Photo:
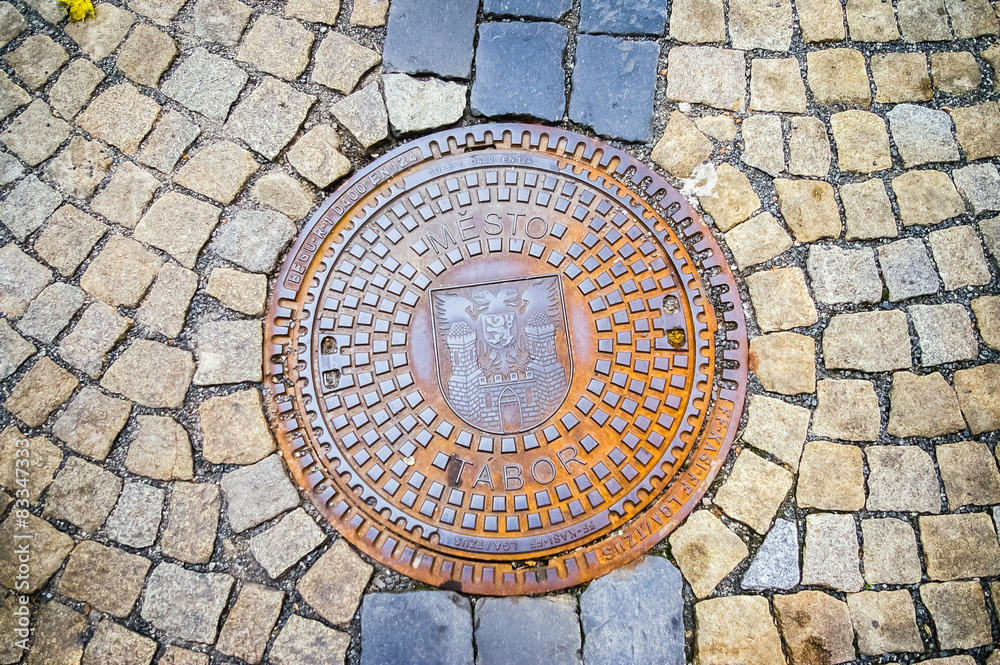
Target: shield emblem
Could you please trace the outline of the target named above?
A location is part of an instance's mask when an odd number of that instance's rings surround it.
[[[438,380],[444,399],[457,415],[470,425],[490,433],[507,434],[529,430],[550,418],[567,396],[572,374],[571,350],[560,276],[549,274],[516,279],[432,289],[430,298]]]

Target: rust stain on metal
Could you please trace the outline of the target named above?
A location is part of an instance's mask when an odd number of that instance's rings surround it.
[[[698,501],[721,465],[736,433],[746,385],[746,334],[738,290],[720,249],[691,206],[659,176],[621,150],[570,132],[531,125],[499,124],[460,128],[419,139],[371,163],[326,201],[297,240],[284,265],[270,302],[265,363],[271,415],[283,453],[297,480],[328,520],[356,547],[395,570],[429,583],[474,594],[531,594],[577,585],[631,561],[672,531]]]

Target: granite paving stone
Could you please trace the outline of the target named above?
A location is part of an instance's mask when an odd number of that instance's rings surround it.
[[[811,441],[805,444],[799,467],[799,473],[796,489],[796,503],[801,508],[813,508],[826,511],[861,511],[865,505],[865,483],[863,454],[860,447],[823,441]]]
[[[804,116],[800,116],[791,119],[791,129],[788,144],[788,172],[797,175],[825,178],[829,171],[832,157],[830,143],[825,124],[820,119]]]
[[[84,635],[88,629],[86,616],[56,601],[49,601],[38,608],[37,621],[34,640],[26,661],[28,665],[75,665],[79,663],[84,653]]]
[[[996,35],[998,31],[997,19],[988,2],[981,0],[970,0],[963,2],[952,0],[944,0],[956,38],[970,38],[985,35]]]
[[[876,441],[879,432],[881,420],[877,396],[873,385],[870,381],[855,379],[822,379],[817,382],[817,407],[813,415],[812,433],[817,436],[850,441]]]
[[[464,113],[466,101],[467,87],[459,83],[444,81],[433,78],[422,80],[403,74],[385,74],[383,80],[387,112],[393,131],[398,134],[406,134],[439,127],[456,122]]]
[[[989,65],[992,70],[992,76],[993,92],[1000,90],[1000,45],[993,44],[979,52],[979,56]]]
[[[87,374],[94,379],[99,378],[103,370],[107,354],[112,350],[134,324],[132,319],[120,315],[116,308],[99,301],[94,301],[86,308],[76,324],[60,343],[58,350],[60,357],[71,366]]]
[[[884,184],[880,179],[874,178],[863,182],[846,184],[840,187],[839,192],[844,211],[846,231],[845,238],[849,240],[857,240],[890,237],[896,237],[898,233],[895,217]]]
[[[908,310],[918,337],[922,366],[930,366],[962,360],[970,360],[976,358],[979,350],[969,315],[965,307],[956,303],[948,303],[940,305],[913,305]]]
[[[887,430],[889,434],[903,438],[916,436],[929,438],[960,431],[966,427],[961,413],[955,391],[939,372],[923,376],[904,371],[893,373],[890,395],[890,410]]]
[[[695,604],[695,651],[699,665],[725,665],[735,662],[751,662],[762,665],[783,665],[786,661],[782,651],[780,638],[766,598],[759,596],[730,596],[705,600]]]
[[[221,506],[220,490],[218,484],[207,482],[203,483],[175,482],[170,496],[167,519],[160,542],[161,551],[164,555],[180,561],[195,564],[204,564],[209,562],[215,549],[215,541]]]
[[[744,144],[741,160],[747,165],[765,172],[772,176],[776,176],[785,170],[784,145],[782,134],[781,117],[774,115],[757,114],[745,118],[742,124],[742,136]]]
[[[846,34],[844,23],[844,8],[838,0],[802,0],[796,3],[803,41],[809,43],[836,41],[844,41]]]
[[[478,665],[499,665],[539,660],[557,665],[582,665],[582,638],[576,598],[567,594],[538,598],[480,598],[475,605],[474,630]],[[512,635],[518,635],[516,640],[510,640]]]
[[[269,273],[274,270],[280,253],[295,234],[295,225],[286,217],[275,212],[263,211],[237,210],[229,219],[213,240],[211,248],[216,255],[252,272]]]
[[[53,111],[58,115],[67,120],[73,118],[90,98],[93,92],[105,77],[105,73],[86,58],[79,58],[72,61],[62,72],[49,90],[48,97]]]
[[[816,376],[815,343],[810,337],[790,332],[780,332],[751,338],[749,350],[750,355],[749,364],[752,371],[766,391],[790,395],[815,392]]]
[[[593,35],[582,35],[577,40],[576,61],[573,72],[568,114],[570,119],[593,128],[600,135],[627,141],[649,141],[652,136],[651,122],[652,118],[659,48],[655,43],[627,41],[616,37]]]
[[[676,41],[687,43],[716,43],[723,44],[726,40],[726,33],[725,14],[722,0],[677,0],[670,5],[669,36]]]
[[[35,253],[66,278],[72,276],[80,265],[87,257],[96,243],[104,236],[108,228],[105,224],[71,204],[65,204],[53,213],[41,234],[34,244]]]
[[[806,100],[805,87],[800,71],[798,62],[795,58],[773,59],[756,58],[751,61],[750,96],[750,110],[796,113],[806,113]]]
[[[211,53],[203,47],[197,47],[176,67],[160,88],[163,94],[180,103],[190,110],[201,114],[211,119],[221,122],[227,118],[231,106],[239,95],[249,78],[248,74],[236,64],[231,61]]]
[[[112,163],[111,154],[96,141],[88,141],[78,136],[73,138],[67,146],[46,165],[45,174],[68,196],[82,199],[89,198],[97,186],[103,179]]]
[[[168,25],[188,0],[129,0],[128,4],[131,9],[136,12],[151,19],[159,25]]]
[[[991,278],[981,242],[972,225],[960,225],[932,231],[928,237],[933,255],[946,290],[950,291],[968,286],[976,286],[989,283]]]
[[[143,95],[131,83],[121,83],[107,89],[98,96],[77,119],[77,124],[89,133],[92,137],[100,139],[118,148],[126,155],[133,155],[143,138],[148,134],[161,109],[160,105],[151,98]]]
[[[758,533],[766,534],[770,528],[775,515],[794,483],[793,474],[782,467],[769,461],[750,451],[744,451],[739,454],[726,480],[716,492],[714,503],[728,516],[749,526]]]
[[[793,246],[793,239],[769,212],[761,212],[728,232],[725,236],[726,243],[733,255],[738,267],[745,269],[770,260],[780,255]]]
[[[58,586],[59,593],[87,603],[96,610],[121,618],[128,616],[139,597],[151,562],[145,558],[114,547],[105,546],[88,539],[78,544],[71,553]]]
[[[97,626],[84,652],[81,665],[100,665],[113,662],[117,665],[150,665],[158,647],[155,641],[123,627],[108,619],[103,619]]]
[[[380,665],[384,663],[396,663],[403,665],[473,665],[473,629],[470,600],[453,592],[432,590],[401,593],[370,593],[363,599],[361,614],[362,665]]]
[[[315,126],[303,135],[287,153],[288,161],[297,172],[321,189],[340,179],[350,171],[351,167],[350,161],[340,152],[341,140],[335,129],[330,125],[323,124]]]
[[[1000,364],[986,364],[978,367],[956,371],[953,379],[960,406],[973,435],[1000,429],[1000,400],[996,399],[1000,391]]]
[[[933,92],[928,69],[927,56],[923,53],[886,53],[884,54],[872,54],[870,62],[872,77],[876,88],[875,101],[879,103],[920,102],[932,100]]]
[[[32,549],[35,555],[31,563],[31,572],[27,581],[27,588],[20,591],[32,594],[41,589],[60,568],[74,546],[73,538],[57,529],[46,521],[29,513],[24,519],[27,523],[24,529],[17,525],[18,518],[12,512],[0,525],[0,546],[6,552],[13,552],[16,543],[15,536],[28,532],[31,536]],[[11,556],[0,557],[0,585],[9,589],[15,589],[18,570],[16,558]]]
[[[301,508],[297,508],[278,521],[276,525],[252,538],[250,542],[250,549],[254,557],[272,579],[276,579],[307,555],[325,542],[328,536],[318,527],[313,519]]]
[[[276,637],[268,654],[271,663],[275,665],[323,665],[332,661],[337,662],[344,660],[351,641],[349,634],[329,628],[323,623],[293,614]],[[464,662],[471,665],[471,654],[470,659]]]
[[[789,0],[779,0],[772,2],[765,0],[732,0],[729,4],[728,27],[731,44],[733,48],[744,50],[761,49],[780,52],[789,50],[793,31],[792,4]]]
[[[869,584],[908,585],[920,583],[922,571],[917,548],[916,538],[912,527],[907,521],[893,517],[861,519],[864,572],[865,581]]]
[[[1000,574],[1000,549],[994,524],[986,513],[966,513],[962,514],[924,516],[919,518],[919,532],[928,578],[937,581],[951,581],[966,578],[994,576]]]
[[[37,351],[36,346],[14,331],[7,320],[3,319],[0,322],[0,382],[12,374],[29,358]]]
[[[483,0],[483,11],[488,14],[519,16],[542,19],[559,20],[570,10],[572,4],[571,0]],[[356,24],[352,17],[352,25]]]
[[[4,186],[14,182],[21,178],[24,174],[25,170],[18,159],[12,155],[4,151],[0,151],[0,186]]]
[[[714,149],[711,142],[695,125],[688,117],[678,111],[674,111],[670,115],[661,137],[654,147],[650,158],[659,166],[678,178],[686,178],[691,176],[696,167],[708,160]]]
[[[895,302],[923,295],[928,295],[938,291],[940,284],[936,270],[928,255],[926,246],[923,241],[917,238],[907,238],[878,247],[877,252],[882,275],[889,292],[889,300]]]
[[[757,272],[746,278],[758,324],[764,332],[769,332],[811,325],[817,322],[818,316],[815,305],[806,285],[804,273],[800,268],[782,268],[769,271]]]
[[[995,350],[1000,350],[1000,295],[996,296],[986,296],[972,299],[971,304],[976,319],[977,329],[986,345]],[[29,306],[29,315],[31,308]]]
[[[847,595],[847,602],[857,638],[859,652],[863,655],[879,655],[887,653],[897,653],[912,652],[923,653],[925,649],[918,630],[913,602],[909,592],[905,590],[893,591],[865,591]]]
[[[733,111],[744,111],[746,102],[747,81],[744,51],[696,46],[676,46],[669,50],[667,71],[684,72],[682,76],[668,76],[666,94],[667,99],[695,104],[703,104],[716,108]]]
[[[256,584],[246,583],[242,588],[219,634],[216,649],[222,653],[240,658],[251,664],[261,662],[271,631],[278,620],[285,594],[279,590]]]
[[[977,580],[966,582],[949,582],[937,584],[925,584],[920,587],[921,600],[929,610],[936,632],[939,647],[944,650],[957,649],[968,649],[993,644],[992,633],[982,588]]]
[[[137,417],[138,430],[131,442],[124,462],[127,469],[134,474],[160,480],[172,480],[176,479],[189,480],[193,478],[193,457],[188,436],[184,428],[171,418],[166,416],[141,415]]]
[[[173,39],[159,30],[146,24],[139,24],[125,42],[116,60],[116,67],[130,79],[137,84],[153,87],[158,85],[160,77],[170,66],[177,54],[177,47]]]
[[[710,596],[722,580],[727,576],[750,554],[743,541],[718,518],[708,510],[698,510],[691,513],[687,520],[669,536],[672,554],[685,579],[690,583],[695,596],[700,599]]]
[[[188,351],[151,340],[136,339],[106,371],[101,381],[101,387],[110,392],[121,394],[142,405],[157,408],[178,408],[182,404],[195,369],[192,354]],[[155,382],[148,382],[148,376],[156,376],[160,379]]]
[[[136,320],[143,328],[170,338],[177,337],[181,330],[192,298],[198,285],[198,276],[191,271],[166,261],[161,267],[156,279],[136,314]]]
[[[0,434],[0,458],[6,461],[0,466],[0,484],[8,488],[17,488],[16,452],[18,441],[26,440],[31,462],[31,473],[26,486],[29,503],[35,503],[50,484],[63,458],[62,450],[53,444],[45,436],[25,437],[14,425],[8,425]]]
[[[122,480],[112,472],[75,456],[68,456],[65,465],[57,474],[47,492],[43,517],[48,519],[63,520],[72,524],[84,531],[92,533],[102,526],[117,500],[122,487]]]
[[[35,167],[54,153],[60,145],[70,134],[70,125],[53,116],[48,105],[40,99],[36,99],[14,119],[0,136],[0,141],[30,167]]]
[[[994,164],[982,163],[956,169],[953,173],[954,182],[959,192],[972,208],[973,212],[977,214],[987,211],[995,211],[1000,210],[1000,172]]]
[[[994,456],[983,442],[963,441],[955,443],[938,445],[936,449],[936,455],[947,497],[949,509],[953,510],[968,505],[988,506],[1000,503],[1000,476]]]
[[[194,375],[194,384],[200,386],[261,380],[263,357],[262,353],[263,335],[261,321],[245,320],[247,321],[223,321],[202,323],[193,334],[193,343],[197,360],[197,369]]]
[[[218,631],[219,618],[225,608],[234,579],[229,574],[215,573],[200,573],[187,570],[175,564],[165,562],[157,565],[149,575],[141,608],[141,616],[155,627],[178,639],[211,644],[215,641]]]
[[[868,479],[868,498],[866,506],[869,511],[890,512],[899,511],[931,513],[936,514],[941,512],[941,500],[937,474],[929,454],[915,446],[872,446],[865,449],[870,471]]]
[[[65,34],[78,44],[81,50],[91,58],[95,63],[111,54],[115,50],[125,37],[129,29],[135,21],[135,15],[110,3],[101,3],[94,7],[94,15],[91,20],[72,22],[68,23],[65,28]]]
[[[850,39],[856,42],[887,42],[899,39],[899,32],[896,24],[895,13],[890,3],[884,3],[879,0],[848,0],[846,10]]]
[[[287,4],[285,10],[285,18],[295,17],[307,21],[324,23],[328,25],[335,25],[340,9],[340,0],[290,0]]]
[[[225,127],[227,133],[247,144],[250,148],[272,160],[294,137],[317,97],[300,92],[287,84],[270,77],[265,77],[260,85],[242,100],[233,111]]]
[[[881,299],[883,288],[871,249],[843,249],[837,246],[816,244],[810,247],[807,262],[807,267],[816,299],[823,304],[862,303],[878,303]]]
[[[124,545],[135,548],[144,548],[152,546],[156,539],[159,529],[164,500],[164,490],[142,482],[126,482],[115,507],[107,519],[105,526],[107,535],[112,539]]]
[[[18,48],[5,55],[4,59],[30,91],[34,91],[44,85],[52,75],[68,62],[69,58],[66,49],[46,35],[31,35],[24,40]]]
[[[899,25],[904,41],[911,43],[934,41],[943,41],[951,39],[952,35],[945,6],[944,0],[900,0],[897,5],[897,14]]]
[[[295,178],[281,171],[271,171],[256,180],[251,190],[252,197],[263,205],[269,207],[282,213],[291,220],[296,221],[306,216],[311,210],[315,196],[311,188]]]
[[[105,395],[94,386],[85,386],[73,399],[68,406],[59,416],[52,428],[52,435],[65,443],[69,449],[98,461],[103,461],[107,456],[115,440],[127,421],[132,409],[129,402]]]
[[[808,409],[773,398],[761,395],[755,395],[750,398],[749,415],[747,424],[742,435],[745,443],[770,453],[791,467],[793,471],[797,471],[810,420],[811,413]]]
[[[993,257],[995,262],[1000,262],[1000,216],[989,219],[984,219],[980,221],[978,225],[987,249]]]
[[[826,367],[832,369],[850,369],[866,372],[879,372],[910,368],[911,362],[911,346],[905,313],[897,310],[864,312],[849,314],[839,314],[832,317],[823,334],[823,350]]]
[[[90,209],[116,224],[131,230],[137,225],[146,207],[161,184],[154,176],[131,162],[126,161],[118,165],[108,184],[90,201]]]
[[[275,451],[276,446],[264,415],[260,395],[255,388],[224,396],[216,396],[208,399],[199,406],[199,413],[203,435],[202,454],[205,459],[214,464],[254,464]]]
[[[250,177],[259,167],[250,152],[227,140],[222,140],[203,148],[189,158],[174,177],[174,182],[206,197],[223,204],[229,204],[234,200]]]
[[[362,45],[350,38],[339,33],[331,32],[323,40],[317,48],[313,61],[311,80],[344,94],[349,94],[354,90],[362,76],[380,62],[381,58],[377,52]]]
[[[339,123],[344,126],[355,140],[367,149],[385,140],[389,136],[388,115],[378,83],[373,81],[365,87],[334,104],[331,111]]]
[[[996,102],[986,102],[975,106],[949,108],[949,112],[955,124],[957,138],[966,158],[971,161],[985,158],[1000,157],[1000,109]]]
[[[4,72],[0,74],[0,119],[5,118],[16,111],[18,109],[31,101],[32,97],[16,83],[10,80],[7,74]]]
[[[80,280],[81,287],[90,294],[113,306],[135,307],[145,294],[157,273],[162,261],[156,254],[148,250],[140,243],[127,237],[115,235],[108,239],[104,247],[89,265]]]
[[[209,665],[209,656],[206,654],[181,648],[174,646],[170,646],[166,650],[158,662],[158,665]]]
[[[775,614],[793,663],[824,664],[833,665],[853,661],[855,657],[854,634],[849,608],[845,602],[821,591],[806,590],[793,594],[776,594],[773,599]]]
[[[20,379],[3,404],[4,408],[28,427],[36,427],[42,424],[53,411],[67,400],[79,383],[74,376],[47,357],[41,357],[35,362],[24,376]]]
[[[705,212],[709,214],[720,231],[726,232],[747,219],[761,207],[761,202],[750,181],[742,172],[727,163],[722,163],[715,171],[715,181],[710,192],[700,194],[700,202]]]
[[[27,24],[22,14],[13,5],[8,2],[3,2],[0,6],[0,47],[5,46],[27,28]]]
[[[828,587],[839,591],[854,592],[861,590],[864,583],[860,572],[859,547],[854,516],[850,514],[814,513],[806,516],[806,526],[805,547],[803,557],[802,584]]]
[[[227,512],[230,525],[234,532],[240,533],[299,505],[299,496],[290,482],[278,455],[272,455],[256,463],[228,472],[222,477],[221,486],[228,504]]]
[[[934,162],[955,162],[960,158],[957,144],[952,134],[952,121],[946,112],[909,104],[898,104],[887,114],[893,139],[902,158],[904,167],[908,168]]]
[[[244,36],[236,55],[237,60],[247,63],[261,71],[288,80],[294,80],[305,70],[309,63],[309,55],[315,35],[297,21],[283,19],[267,14],[262,14]]]
[[[667,12],[665,7],[655,0],[582,0],[580,12],[580,32],[593,34],[598,33],[618,35],[661,35],[665,28]]]
[[[824,181],[775,179],[774,183],[782,216],[798,242],[808,243],[823,238],[839,238],[843,228],[832,185]]]
[[[478,47],[475,60],[476,76],[472,89],[470,102],[473,113],[488,116],[518,115],[553,122],[561,120],[566,109],[565,88],[565,76],[562,63],[568,37],[568,30],[559,24],[540,22],[536,23],[482,23],[479,28]],[[583,54],[578,56],[583,67],[595,56],[589,50],[594,46],[586,46]],[[603,81],[580,81],[584,88],[582,94],[592,94],[587,85],[607,83]],[[622,81],[626,89],[636,85],[635,81]],[[623,98],[627,109],[630,102]],[[584,43],[589,45],[592,41],[588,38]]]
[[[206,294],[217,299],[223,306],[236,311],[253,316],[258,316],[264,313],[267,290],[267,278],[264,274],[250,273],[223,267],[213,268],[209,276]]]
[[[6,197],[0,204],[0,220],[16,239],[23,242],[58,208],[63,199],[62,195],[33,175],[28,175],[9,190]],[[8,245],[9,251],[14,249],[15,245]]]
[[[471,73],[476,25],[476,17],[479,5],[479,0],[456,0],[445,8],[431,0],[394,0],[390,5],[383,54],[383,59],[386,71],[413,74],[431,74],[447,78],[468,79]]]
[[[831,48],[822,50],[810,51],[807,55],[807,81],[815,101],[821,104],[830,104],[841,103],[849,105],[867,107],[871,100],[871,95],[864,58],[859,50],[844,48]]]
[[[742,588],[747,590],[790,589],[799,584],[801,574],[799,564],[798,531],[795,522],[777,518],[773,527],[767,534],[741,581]]]
[[[830,122],[837,151],[839,168],[843,171],[862,173],[870,173],[887,169],[892,166],[889,141],[884,120],[875,114],[859,110],[851,110],[833,114]]]
[[[374,569],[358,555],[344,539],[338,539],[331,546],[309,569],[297,584],[296,589],[304,600],[321,616],[332,624],[347,624],[353,618]]]
[[[380,27],[385,25],[389,4],[389,0],[354,0],[350,18],[350,25],[366,27]],[[532,11],[533,8],[543,4],[544,9],[538,9],[539,12],[558,11],[560,6],[566,3],[566,0],[556,0],[556,2],[539,2],[539,0],[522,0],[523,4],[518,4],[517,8],[529,7],[523,11]],[[518,0],[511,0],[512,3]],[[539,16],[543,18],[548,16]]]
[[[197,0],[194,5],[192,20],[193,31],[196,36],[205,40],[231,47],[236,45],[242,35],[252,13],[251,8],[238,0]]]
[[[190,269],[194,267],[198,254],[218,222],[220,209],[187,195],[172,191],[164,194],[153,203],[139,222],[134,231],[134,238],[167,252],[186,268]]]
[[[958,96],[968,94],[977,90],[982,81],[978,63],[972,53],[967,51],[958,52],[938,52],[930,54],[931,72],[933,85],[935,89],[948,94]]]

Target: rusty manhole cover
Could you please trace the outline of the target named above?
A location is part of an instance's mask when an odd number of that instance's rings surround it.
[[[664,180],[622,151],[574,133],[536,126],[499,124],[460,128],[416,140],[375,161],[327,199],[290,250],[270,302],[266,361],[270,401],[280,445],[296,479],[327,519],[357,548],[395,570],[437,586],[478,594],[528,594],[568,587],[591,579],[633,559],[668,534],[698,501],[721,464],[737,429],[746,383],[746,336],[739,294],[721,251],[695,212]]]

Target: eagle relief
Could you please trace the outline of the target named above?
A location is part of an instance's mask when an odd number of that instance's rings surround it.
[[[433,331],[439,383],[446,401],[464,421],[487,432],[500,434],[521,432],[542,423],[554,413],[566,397],[572,372],[571,352],[559,275],[551,274],[516,279],[436,289],[431,292]]]

